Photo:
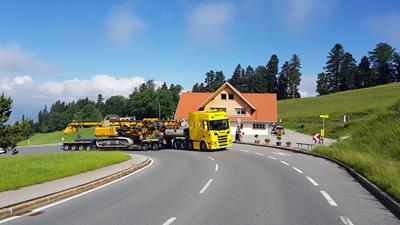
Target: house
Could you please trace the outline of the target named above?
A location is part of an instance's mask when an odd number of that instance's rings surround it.
[[[231,132],[234,135],[239,124],[245,135],[268,135],[271,124],[277,121],[277,108],[276,93],[241,93],[233,86],[226,81],[218,90],[213,93],[196,93],[190,92],[182,93],[175,114],[175,119],[188,119],[189,112],[203,110],[207,111],[212,110],[225,111],[230,118]]]

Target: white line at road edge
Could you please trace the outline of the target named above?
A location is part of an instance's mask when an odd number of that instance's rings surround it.
[[[214,179],[209,179],[209,180],[204,187],[200,190],[199,194],[200,194],[204,193],[213,180]]]
[[[263,153],[255,152],[253,153],[261,156],[265,155]]]
[[[295,167],[292,167],[293,169],[301,174],[304,174],[302,173],[304,172],[299,169]]]
[[[350,219],[346,216],[340,216],[341,221],[346,225],[354,225]]]
[[[26,214],[21,216],[16,216],[5,219],[0,221],[0,224],[3,223],[7,222],[14,219],[20,218],[20,217],[34,213],[60,204],[71,200],[82,196],[87,194],[105,187],[122,180],[127,178],[139,172],[152,165],[154,161],[153,159],[149,157],[150,161],[151,160],[150,164],[132,173],[122,177],[98,187],[92,189],[78,194],[64,199],[47,205],[37,208]]]
[[[176,217],[172,217],[166,221],[163,225],[169,225],[173,223],[176,219]]]
[[[282,163],[286,165],[290,165],[290,164],[284,161],[279,161]]]
[[[319,186],[319,185],[315,180],[310,177],[307,176],[306,178],[315,186]]]
[[[320,191],[321,193],[325,198],[331,206],[338,206],[337,204],[330,196],[326,191]]]
[[[270,156],[267,157],[274,160],[276,160],[277,158]]]
[[[215,159],[209,156],[208,157],[209,159],[214,160],[215,160]]]
[[[215,170],[216,171],[218,171],[219,167],[218,163],[217,165],[216,163]]]

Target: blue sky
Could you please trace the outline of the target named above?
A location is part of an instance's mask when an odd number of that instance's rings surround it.
[[[257,66],[264,65],[272,54],[277,54],[280,60],[280,65],[295,53],[299,55],[302,61],[302,79],[301,90],[304,96],[315,95],[315,75],[322,71],[328,53],[335,43],[339,42],[358,60],[375,46],[378,42],[387,42],[400,50],[400,2],[395,0],[367,1],[323,0],[282,0],[192,1],[185,0],[171,1],[150,1],[138,0],[114,1],[110,0],[96,1],[35,1],[3,0],[0,9],[0,91],[12,96],[14,100],[15,116],[26,114],[33,117],[42,106],[58,99],[69,101],[81,97],[88,96],[93,98],[100,92],[107,96],[118,94],[127,96],[135,85],[148,79],[182,84],[185,89],[190,89],[194,83],[202,81],[207,70],[222,70],[228,79],[231,75],[233,70],[237,64]]]

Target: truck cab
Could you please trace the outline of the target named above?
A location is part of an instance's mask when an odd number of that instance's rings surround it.
[[[224,149],[232,147],[232,142],[230,132],[230,128],[229,119],[226,114],[226,112],[214,111],[197,111],[189,113],[189,137],[193,145],[193,149],[200,150],[209,150]]]

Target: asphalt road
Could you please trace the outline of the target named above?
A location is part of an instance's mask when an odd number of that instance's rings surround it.
[[[241,145],[235,145],[232,150],[213,152],[205,152],[166,150],[143,152],[154,159],[153,165],[126,179],[85,195],[43,210],[35,215],[21,217],[4,224],[70,225],[111,225],[179,225],[254,225],[258,224],[279,225],[352,225],[399,225],[400,221],[349,175],[336,165],[325,160],[275,149]],[[60,150],[56,146],[33,149],[20,149],[21,153]]]

